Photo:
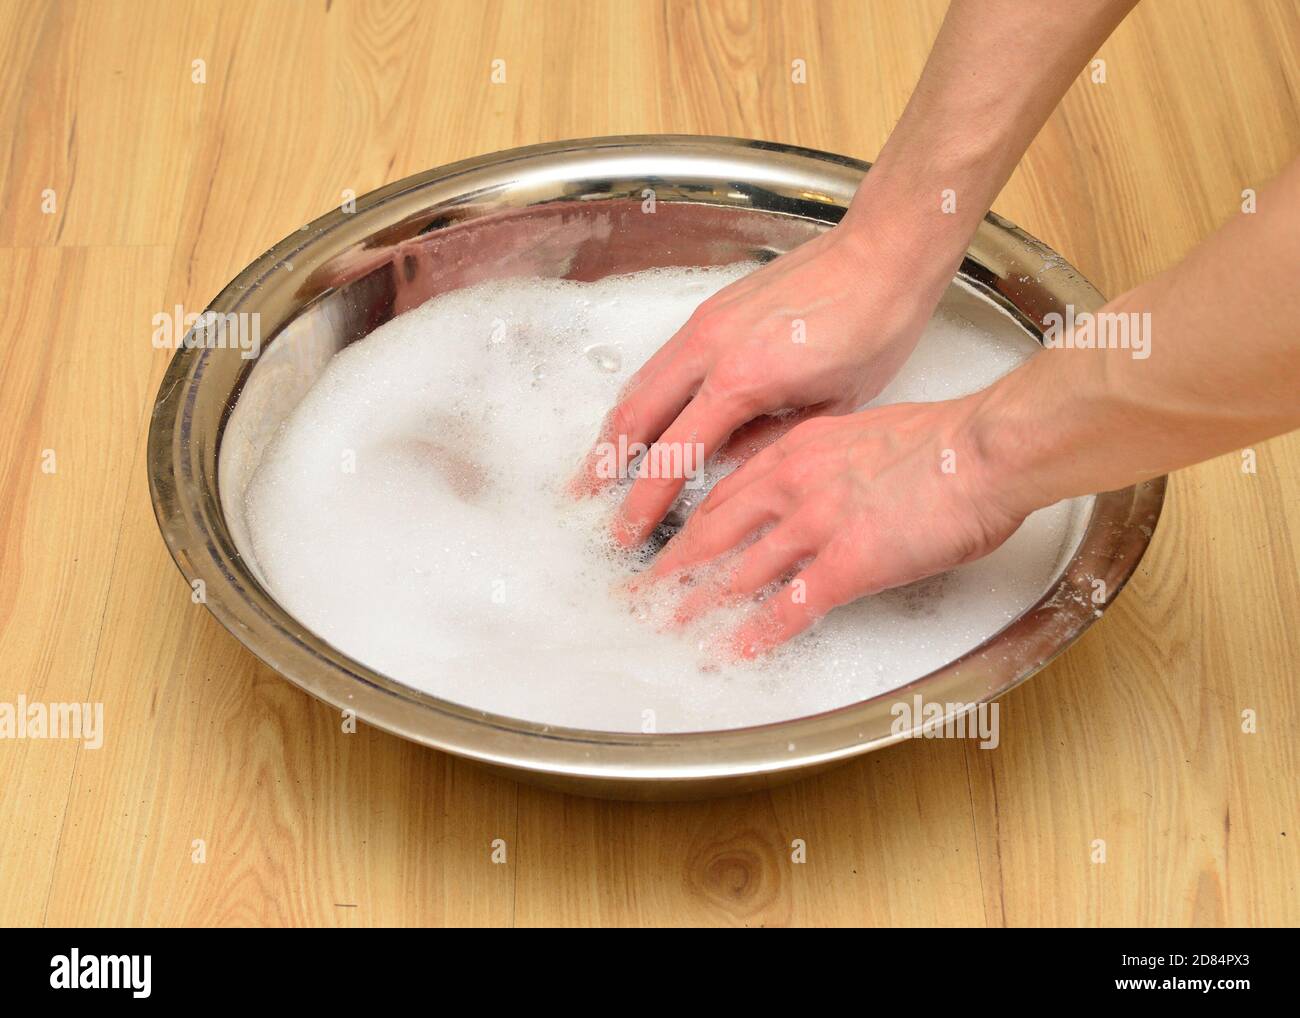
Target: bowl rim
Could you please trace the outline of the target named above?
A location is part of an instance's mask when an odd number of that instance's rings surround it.
[[[1012,621],[965,654],[899,688],[817,714],[746,727],[674,733],[611,732],[549,725],[479,710],[417,690],[369,668],[333,647],[290,616],[244,565],[225,525],[215,474],[206,488],[186,439],[206,356],[223,352],[180,343],[160,384],[150,423],[147,458],[150,493],[157,523],[174,562],[191,587],[202,580],[207,610],[262,662],[312,695],[375,726],[424,745],[514,771],[622,784],[643,782],[685,784],[813,769],[919,735],[922,729],[884,730],[881,724],[889,705],[925,692],[964,691],[975,695],[939,701],[972,709],[1011,691],[1068,648],[1114,601],[1142,559],[1160,515],[1167,479],[1160,477],[1097,498],[1109,498],[1129,532],[1109,574],[1106,601],[1069,617],[1030,658],[987,682],[989,653],[1027,634],[1031,618],[1041,627],[1061,590],[1055,586]],[[335,209],[284,238],[237,274],[205,309],[223,315],[237,310],[306,247],[325,243],[335,230],[358,224],[404,196],[443,185],[579,156],[588,168],[603,158],[653,160],[700,154],[739,169],[761,167],[766,159],[785,160],[805,171],[861,177],[871,164],[857,159],[793,145],[718,136],[669,134],[612,136],[551,142],[481,155],[408,176],[357,198],[353,213]],[[1013,224],[990,211],[979,230],[991,230],[1007,245],[1036,254],[1059,270],[1051,282],[1078,306],[1094,310],[1105,301],[1094,287],[1050,249]],[[960,277],[1036,331],[1006,294],[994,292],[964,265]],[[846,204],[825,195],[827,222],[836,220]]]

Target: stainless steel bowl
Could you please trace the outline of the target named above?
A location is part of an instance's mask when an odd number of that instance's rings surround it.
[[[811,773],[909,736],[892,731],[891,705],[919,693],[926,702],[976,704],[998,697],[1039,670],[1096,620],[1093,579],[1102,579],[1112,600],[1135,569],[1151,537],[1163,503],[1164,478],[1095,498],[1076,552],[1047,593],[1022,616],[971,652],[898,691],[822,714],[759,727],[688,734],[622,734],[553,727],[487,713],[417,691],[342,654],[291,617],[267,590],[251,554],[242,508],[243,488],[266,442],[338,350],[434,295],[481,281],[520,274],[588,280],[657,266],[720,264],[781,254],[838,221],[869,164],[832,154],[763,142],[696,136],[632,136],[544,144],[471,159],[411,177],[357,199],[355,211],[334,210],[282,241],[238,275],[207,309],[215,315],[258,314],[262,341],[258,357],[223,343],[217,317],[195,328],[170,364],[155,403],[147,453],[151,493],[160,529],[182,574],[203,582],[207,607],[252,653],[312,695],[396,735],[503,770],[512,777],[582,794],[641,799],[687,798],[748,790]],[[1055,253],[992,213],[979,228],[948,298],[1009,312],[1037,339],[1047,313],[1100,307],[1102,296]],[[654,215],[641,211],[653,197]]]

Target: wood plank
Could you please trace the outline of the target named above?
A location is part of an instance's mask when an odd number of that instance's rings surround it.
[[[374,731],[343,734],[337,716],[264,668],[190,599],[155,530],[143,470],[147,412],[168,356],[149,347],[150,316],[178,305],[196,311],[254,256],[344,198],[431,166],[506,147],[568,137],[647,132],[743,134],[873,158],[903,107],[943,13],[939,0],[750,2],[453,0],[431,3],[110,0],[0,8],[0,136],[13,140],[0,169],[0,459],[0,700],[102,701],[107,732],[101,750],[50,739],[0,743],[0,922],[19,924],[999,925],[1004,924],[1297,925],[1300,697],[1300,435],[1260,445],[1256,474],[1231,455],[1177,475],[1155,543],[1119,604],[1074,649],[1004,701],[1000,749],[930,741],[895,747],[789,788],[714,802],[641,806],[577,799],[528,788]],[[1077,81],[995,204],[1113,295],[1175,262],[1300,149],[1300,4],[1293,0],[1147,0],[1103,47],[1107,82]],[[792,60],[806,61],[807,84],[790,81]],[[57,473],[40,472],[44,449],[55,449]],[[490,81],[494,59],[506,61],[506,82]],[[57,210],[41,211],[43,189],[55,190]],[[190,80],[194,59],[205,60],[206,82]]]

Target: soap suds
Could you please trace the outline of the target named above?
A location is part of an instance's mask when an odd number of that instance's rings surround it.
[[[254,553],[272,592],[293,615],[340,650],[399,681],[467,706],[545,723],[617,731],[689,731],[760,724],[832,709],[901,686],[973,648],[1039,598],[1070,550],[1078,504],[1065,502],[1036,513],[996,553],[941,576],[841,608],[808,634],[757,662],[720,665],[709,647],[734,619],[734,608],[684,631],[668,625],[670,603],[627,598],[620,590],[640,563],[605,538],[618,484],[603,498],[574,502],[564,489],[624,381],[716,290],[756,267],[742,263],[719,269],[658,270],[591,283],[518,278],[450,293],[394,319],[336,356],[266,450],[244,496]],[[1001,330],[978,329],[958,316],[940,312],[901,373],[875,403],[946,399],[983,387],[1030,355],[1035,345],[1008,320]]]

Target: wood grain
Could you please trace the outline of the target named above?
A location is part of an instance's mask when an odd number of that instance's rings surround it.
[[[471,154],[566,137],[645,132],[731,133],[874,157],[902,109],[942,15],[941,2],[519,2],[409,3],[104,1],[0,7],[0,408],[0,700],[103,701],[107,731],[101,750],[62,740],[0,741],[0,922],[7,924],[738,924],[1300,924],[1300,767],[1293,735],[1300,726],[1300,435],[1262,445],[1254,475],[1229,456],[1174,477],[1164,522],[1129,591],[1078,646],[1003,702],[1003,745],[993,753],[942,740],[902,745],[780,791],[689,805],[633,805],[575,799],[515,784],[373,730],[343,736],[335,714],[268,671],[195,605],[156,533],[142,467],[149,408],[168,355],[149,344],[151,315],[178,304],[196,310],[264,248],[354,192]],[[995,205],[1113,294],[1177,260],[1300,149],[1300,5],[1293,0],[1147,0],[1103,48],[1107,83],[1077,82]],[[789,81],[794,58],[808,62],[807,85]],[[491,60],[506,60],[507,82],[490,83]],[[1257,713],[1258,733],[1242,733],[1242,711]],[[790,861],[794,839],[807,843],[807,863]],[[1106,863],[1090,861],[1095,839],[1106,841]],[[192,61],[205,60],[206,83],[191,81]],[[505,841],[506,861],[492,862],[493,839]]]

